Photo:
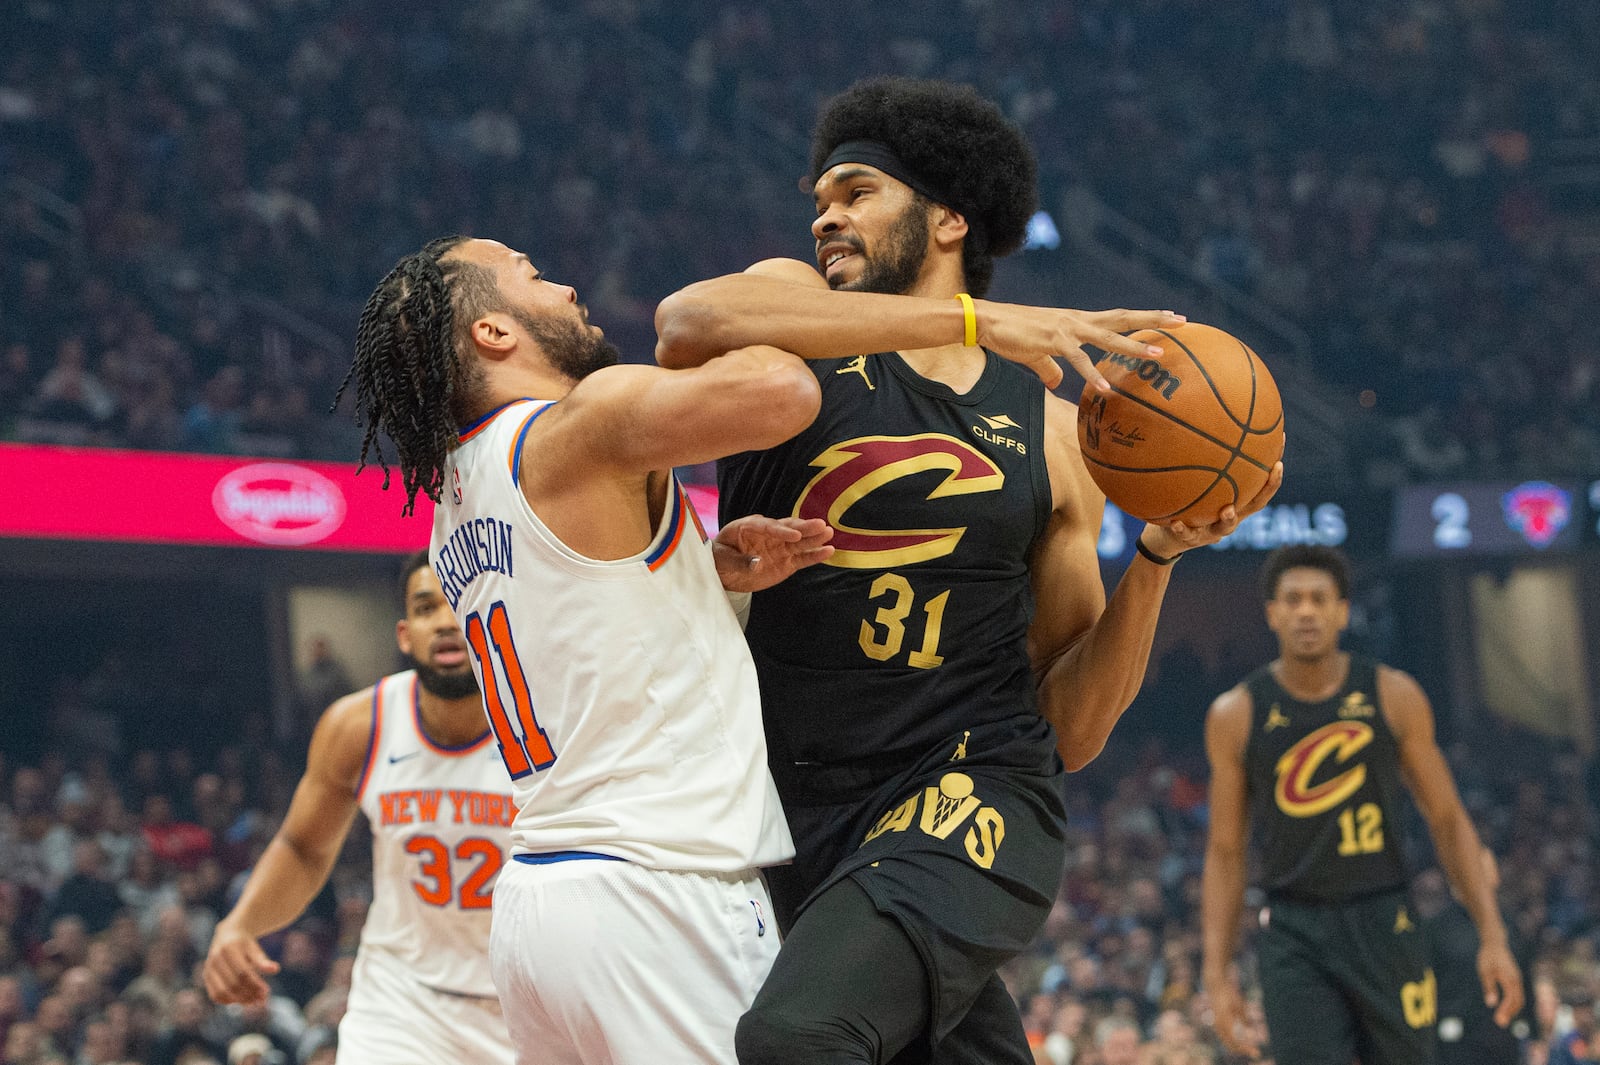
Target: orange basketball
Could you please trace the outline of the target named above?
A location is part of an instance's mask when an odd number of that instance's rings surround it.
[[[1212,326],[1190,323],[1169,329],[1140,331],[1132,339],[1164,348],[1161,359],[1110,354],[1098,366],[1113,388],[1107,394],[1085,387],[1076,420],[1083,457],[1090,474],[1109,500],[1128,514],[1147,521],[1204,524],[1215,520],[1226,505],[1248,503],[1260,490],[1285,448],[1283,410],[1277,386],[1261,359],[1240,340]]]

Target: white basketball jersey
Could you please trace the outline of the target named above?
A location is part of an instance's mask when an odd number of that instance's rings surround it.
[[[462,432],[442,505],[437,508],[430,553],[445,593],[468,640],[494,732],[512,779],[518,811],[512,833],[515,850],[536,853],[585,851],[619,857],[653,868],[697,872],[730,872],[788,861],[794,850],[767,764],[755,671],[742,632],[725,598],[698,520],[675,478],[656,536],[640,554],[618,561],[593,561],[568,548],[533,514],[518,484],[521,446],[532,423],[551,404],[524,399],[499,408]]]
[[[360,951],[382,951],[401,959],[418,982],[435,989],[459,994],[495,996],[488,960],[492,889],[507,852],[514,809],[510,783],[489,732],[471,744],[456,748],[439,747],[424,734],[419,716],[416,673],[408,671],[386,677],[375,686],[373,711],[374,731],[358,793],[359,805],[371,824],[373,839],[373,900],[362,932]]]

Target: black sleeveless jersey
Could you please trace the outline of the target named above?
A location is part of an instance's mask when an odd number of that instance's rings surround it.
[[[1307,902],[1340,902],[1404,886],[1405,876],[1399,836],[1401,780],[1397,742],[1384,717],[1377,695],[1377,662],[1352,655],[1347,682],[1335,696],[1318,703],[1302,703],[1288,694],[1265,666],[1245,680],[1252,700],[1253,718],[1245,762],[1253,830],[1262,848],[1262,886],[1269,894]]]
[[[750,514],[825,518],[834,529],[834,557],[754,596],[747,635],[759,674],[770,756],[777,763],[844,763],[866,758],[907,761],[964,730],[1036,714],[1035,686],[1025,641],[1034,610],[1028,576],[1029,556],[1053,509],[1044,453],[1044,387],[1031,373],[990,353],[976,386],[963,396],[918,374],[895,352],[856,358],[808,361],[822,388],[821,414],[809,428],[780,447],[735,456],[718,463],[722,521]]]

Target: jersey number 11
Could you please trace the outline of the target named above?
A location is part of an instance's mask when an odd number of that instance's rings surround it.
[[[485,709],[510,776],[514,780],[551,766],[557,758],[547,736],[537,722],[525,675],[512,638],[504,601],[497,601],[489,608],[487,625],[477,611],[470,614],[465,622],[465,636],[479,665]],[[513,726],[500,690],[500,682],[490,652],[491,645],[509,687],[517,728]]]

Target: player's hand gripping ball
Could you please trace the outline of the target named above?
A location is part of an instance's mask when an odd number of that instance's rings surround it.
[[[1284,417],[1278,388],[1260,357],[1238,339],[1214,327],[1189,322],[1176,327],[1133,333],[1133,339],[1165,349],[1160,359],[1111,354],[1098,364],[1112,389],[1105,393],[1086,387],[1079,404],[1077,424],[1083,459],[1093,479],[1111,502],[1135,518],[1158,523],[1210,524],[1229,503],[1241,507],[1258,494],[1284,450]]]

